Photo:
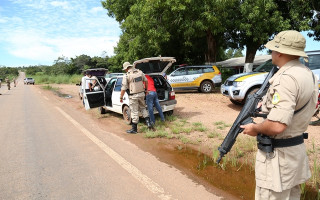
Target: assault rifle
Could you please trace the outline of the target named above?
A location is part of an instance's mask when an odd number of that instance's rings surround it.
[[[262,85],[259,90],[255,93],[251,95],[248,96],[246,101],[243,107],[228,133],[220,147],[218,149],[220,153],[220,155],[217,161],[217,164],[219,164],[223,156],[229,152],[234,144],[239,133],[240,133],[244,130],[239,126],[241,125],[250,124],[248,123],[253,123],[253,121],[252,117],[262,117],[266,118],[266,116],[268,115],[259,113],[259,108],[257,108],[257,106],[259,102],[266,93],[270,85],[269,80],[278,70],[277,66],[273,66],[273,67],[266,77]]]

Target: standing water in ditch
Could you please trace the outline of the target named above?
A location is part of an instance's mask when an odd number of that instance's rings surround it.
[[[196,150],[195,150],[187,145],[177,145],[174,149],[168,148],[162,144],[159,150],[164,151],[166,155],[165,158],[168,161],[179,168],[183,168],[190,176],[190,173],[199,177],[202,181],[206,182],[206,186],[208,187],[212,186],[232,195],[231,199],[254,199],[255,187],[255,183],[254,164],[252,164],[255,161],[248,161],[252,163],[250,164],[238,164],[237,166],[233,166],[231,162],[227,164],[222,160],[220,165],[217,165],[211,157]],[[302,200],[319,200],[318,193],[307,186],[301,197]]]

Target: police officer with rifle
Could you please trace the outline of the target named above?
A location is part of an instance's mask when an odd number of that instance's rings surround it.
[[[265,46],[272,51],[272,63],[278,66],[279,70],[272,69],[259,91],[252,96],[249,97],[222,144],[219,148],[220,154],[219,162],[224,155],[230,151],[239,133],[242,132],[247,135],[257,137],[258,147],[255,170],[256,183],[255,200],[269,199],[280,200],[286,199],[295,200],[300,199],[300,185],[311,177],[304,139],[307,139],[306,129],[313,114],[316,105],[318,93],[318,86],[317,81],[311,70],[299,62],[300,57],[308,57],[304,51],[306,42],[304,37],[299,32],[292,30],[283,31],[276,35],[274,39],[268,42]],[[252,123],[251,117],[265,117],[266,119],[261,123]],[[262,102],[258,101],[262,98]]]
[[[134,66],[128,62],[123,63],[123,68],[127,73],[123,77],[120,98],[120,102],[122,103],[123,101],[123,97],[126,91],[127,91],[129,98],[130,102],[129,106],[131,111],[132,125],[132,129],[128,130],[127,129],[127,133],[134,134],[138,133],[137,132],[137,125],[139,121],[139,109],[146,121],[148,128],[152,128],[152,126],[150,122],[148,113],[146,109],[145,98],[145,92],[147,92],[148,82],[148,81],[144,74],[141,70],[134,68]]]

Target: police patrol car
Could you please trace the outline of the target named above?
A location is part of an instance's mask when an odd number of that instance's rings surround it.
[[[103,114],[107,111],[106,110],[122,114],[124,119],[126,123],[131,124],[131,117],[129,105],[130,104],[127,92],[123,97],[123,103],[120,102],[120,96],[123,76],[121,75],[119,76],[113,77],[108,81],[106,85],[101,84],[100,80],[97,80],[101,90],[88,92],[84,90],[84,101],[86,110],[94,108],[99,108],[100,113]],[[176,60],[172,57],[154,57],[150,58],[145,58],[134,62],[133,64],[135,68],[139,69],[146,74],[153,78],[154,82],[157,92],[160,104],[163,112],[168,114],[172,114],[177,102],[175,99],[175,93],[173,89],[166,79],[162,75]],[[157,113],[156,108],[153,113]]]
[[[237,105],[243,105],[245,102],[249,94],[253,94],[260,88],[268,73],[271,69],[273,67],[272,60],[269,60],[264,63],[251,72],[247,73],[243,73],[234,75],[228,78],[221,87],[221,93],[225,96],[229,97],[231,102]],[[300,61],[312,70],[317,79],[319,84],[319,89],[320,87],[320,51],[307,51],[308,58],[304,60],[301,56]]]
[[[238,105],[242,105],[246,102],[245,101],[249,94],[253,94],[254,93],[260,88],[268,73],[274,65],[272,64],[272,60],[269,60],[259,66],[252,72],[236,74],[226,79],[226,81],[222,84],[220,89],[222,94],[225,96],[229,97],[230,101],[235,104]]]
[[[207,93],[211,92],[215,86],[216,87],[217,87],[221,85],[222,80],[221,76],[221,72],[219,70],[216,66],[208,65],[204,65],[200,66],[188,66],[180,67],[167,76],[167,81],[171,84],[173,88],[178,89],[197,89],[202,92]]]

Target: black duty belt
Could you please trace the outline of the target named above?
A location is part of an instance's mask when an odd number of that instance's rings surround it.
[[[290,138],[284,139],[277,139],[271,138],[268,136],[262,134],[258,134],[257,136],[258,148],[259,149],[267,153],[269,153],[273,152],[274,148],[280,148],[294,146],[301,144],[305,141],[303,140],[308,138],[308,133],[303,133],[302,135]]]

